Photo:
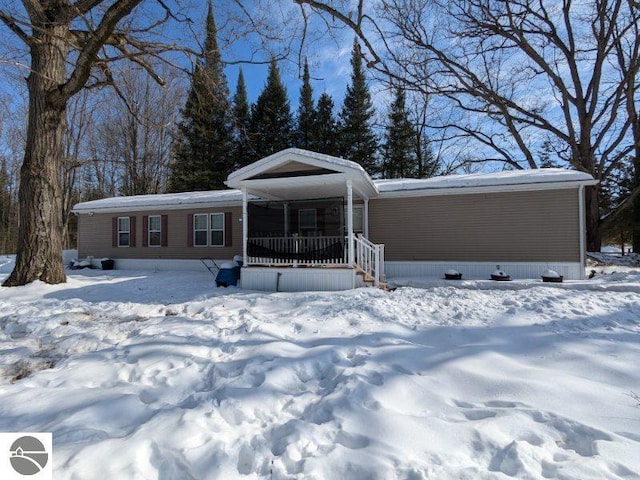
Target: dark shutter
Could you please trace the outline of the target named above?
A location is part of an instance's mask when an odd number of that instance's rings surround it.
[[[189,247],[193,247],[194,245],[194,215],[192,214],[188,214],[187,229],[188,227],[187,238],[187,246]]]
[[[142,219],[142,236],[143,234],[142,241],[142,246],[144,247],[148,247],[148,236],[149,238],[148,231],[148,216],[143,216]]]
[[[167,247],[168,245],[168,215],[162,215],[161,218],[161,247]]]
[[[112,246],[114,247],[118,247],[118,217],[113,217],[112,220]]]
[[[135,247],[136,245],[136,218],[137,217],[134,216],[130,217],[130,247]]]
[[[224,245],[228,247],[228,246],[232,246],[232,212],[225,212],[224,217],[224,228],[225,234]]]

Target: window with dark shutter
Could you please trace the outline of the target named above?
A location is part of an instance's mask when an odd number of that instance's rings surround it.
[[[233,245],[232,244],[232,213],[230,212],[225,212],[224,216],[225,224],[225,241],[224,245],[228,247]]]
[[[161,245],[162,235],[161,230],[162,224],[160,215],[154,215],[148,217],[148,229],[147,233],[148,239],[148,245],[151,247],[160,247]]]
[[[193,247],[194,245],[194,215],[192,214],[188,214],[187,223],[187,246],[189,247]]]
[[[132,226],[131,217],[117,217],[117,247],[128,247],[132,245],[132,234],[131,236]]]
[[[168,245],[168,215],[162,215],[161,218],[161,246],[163,247],[167,247]]]

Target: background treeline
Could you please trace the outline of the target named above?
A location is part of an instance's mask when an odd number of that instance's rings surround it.
[[[297,111],[293,112],[276,60],[270,62],[266,83],[254,104],[249,102],[243,72],[240,68],[234,92],[230,93],[217,43],[215,22],[210,8],[207,17],[203,53],[188,79],[175,69],[159,65],[167,86],[161,87],[142,70],[130,69],[123,73],[117,89],[86,90],[72,100],[68,113],[63,178],[63,203],[66,249],[76,244],[76,221],[70,211],[75,203],[112,196],[149,194],[226,188],[223,182],[231,171],[286,148],[297,147],[350,159],[359,163],[374,177],[426,177],[452,170],[454,164],[445,165],[434,152],[423,125],[419,124],[419,106],[412,112],[407,108],[405,94],[402,89],[390,89],[393,100],[385,117],[375,111],[366,78],[359,45],[354,41],[351,59],[352,73],[342,106],[338,109],[330,95],[323,91],[315,100],[308,63],[303,64]],[[0,153],[0,253],[15,253],[18,216],[17,200],[19,169],[23,156],[26,110],[4,111],[0,119],[0,135],[4,148]]]
[[[426,177],[458,171],[476,171],[491,161],[506,168],[563,166],[587,171],[602,181],[596,198],[604,243],[624,244],[633,238],[640,239],[639,142],[624,143],[628,137],[639,138],[640,126],[636,112],[637,49],[633,49],[634,71],[624,62],[615,71],[628,72],[620,81],[620,98],[631,98],[627,111],[607,101],[597,119],[629,119],[616,135],[597,134],[596,139],[613,138],[610,148],[600,148],[601,161],[593,168],[586,168],[576,154],[583,145],[566,139],[562,141],[575,148],[571,151],[553,136],[537,151],[523,141],[509,145],[510,136],[483,126],[491,121],[510,128],[510,135],[523,140],[522,134],[542,120],[538,106],[533,105],[530,121],[523,102],[495,94],[489,85],[465,81],[467,74],[479,83],[482,79],[449,58],[466,59],[465,54],[421,58],[423,45],[413,37],[414,25],[399,25],[419,54],[415,57],[393,56],[398,68],[391,72],[380,70],[380,62],[364,66],[372,51],[362,51],[359,43],[354,40],[351,57],[351,76],[341,106],[327,93],[313,94],[313,68],[304,62],[300,69],[301,86],[299,92],[287,92],[276,59],[271,61],[267,80],[255,103],[250,103],[241,69],[231,93],[218,46],[212,9],[209,3],[201,56],[189,75],[160,63],[154,66],[167,85],[161,88],[141,67],[119,72],[116,89],[90,89],[73,96],[68,108],[62,175],[65,247],[75,246],[75,218],[68,213],[75,202],[117,195],[129,195],[223,188],[227,173],[286,147],[299,147],[358,161],[374,177]],[[15,253],[18,216],[17,198],[19,171],[24,152],[27,101],[23,77],[5,78],[6,87],[0,91],[0,253]],[[438,107],[439,116],[452,111],[451,120],[439,120],[439,128],[434,128],[432,99],[438,97],[452,100],[451,108]],[[444,72],[455,81],[424,86],[440,78],[425,68],[435,62],[444,63]],[[375,75],[377,84],[386,87],[376,95],[376,112],[366,75]],[[480,149],[463,148],[473,140],[500,153],[494,159]],[[620,34],[616,58],[627,59],[622,40],[638,37]],[[532,80],[514,75],[509,79],[514,91]],[[479,122],[478,126],[452,114],[463,110]],[[514,158],[519,149],[525,151],[527,163]],[[541,126],[553,132],[560,129],[545,120]],[[469,41],[483,38],[485,31],[474,31]],[[638,28],[635,16],[628,21],[633,34]],[[297,109],[293,112],[289,95],[296,95]],[[590,231],[598,231],[590,221]],[[634,208],[619,208],[634,203]],[[459,30],[468,36],[468,28]]]

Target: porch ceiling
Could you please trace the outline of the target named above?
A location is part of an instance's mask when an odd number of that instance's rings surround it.
[[[346,177],[342,174],[329,174],[326,175],[249,180],[242,182],[241,186],[246,187],[248,192],[263,198],[273,200],[297,200],[342,197],[347,195]],[[378,192],[363,192],[357,182],[352,182],[354,195],[363,198],[370,198]]]
[[[226,183],[231,188],[246,188],[249,193],[271,200],[292,200],[313,199],[345,196],[347,192],[347,180],[351,181],[354,194],[362,198],[372,198],[378,196],[378,191],[371,179],[361,166],[353,162],[338,158],[298,149],[288,149],[256,162],[230,174]]]

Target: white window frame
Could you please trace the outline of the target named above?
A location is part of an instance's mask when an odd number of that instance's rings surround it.
[[[360,233],[365,234],[365,220],[364,216],[365,212],[364,209],[364,205],[359,204],[357,205],[353,205],[353,225],[354,233],[356,234]],[[360,225],[357,225],[356,222],[357,217],[356,210],[360,210]],[[347,218],[348,212],[348,207],[345,205],[344,210],[345,219]],[[345,231],[346,229],[346,219],[345,221]]]
[[[310,209],[300,209],[298,212],[298,230],[300,234],[300,235],[304,235],[304,233],[302,225],[302,220],[303,212],[313,212],[313,217],[314,221],[312,233],[318,232],[317,231],[317,209],[313,208],[308,208]],[[309,228],[305,228],[305,232],[309,230]]]
[[[127,216],[128,217],[117,217],[117,237],[118,241],[117,243],[119,248],[126,248],[130,247],[131,243],[131,218]],[[126,245],[121,243],[121,234],[128,234],[128,240]],[[121,220],[127,220],[127,230],[121,229]]]
[[[162,247],[162,215],[149,215],[147,221],[147,243],[148,247]],[[152,233],[158,233],[158,244],[152,244]],[[158,219],[158,229],[152,230],[152,219]]]
[[[210,246],[215,247],[225,247],[225,238],[226,234],[225,229],[225,212],[219,212],[217,213],[209,213],[209,228],[208,237],[210,244]],[[212,240],[212,236],[213,232],[222,232],[221,244],[214,244]],[[222,228],[218,228],[214,229],[212,224],[214,224],[213,219],[214,216],[218,216],[222,218]]]
[[[193,215],[193,243],[194,247],[205,247],[209,246],[209,213],[199,213]],[[200,216],[204,216],[206,220],[205,219],[205,224],[204,229],[197,229],[197,222],[196,218]],[[201,232],[203,231],[206,233],[205,238],[205,244],[197,244],[197,232]]]

